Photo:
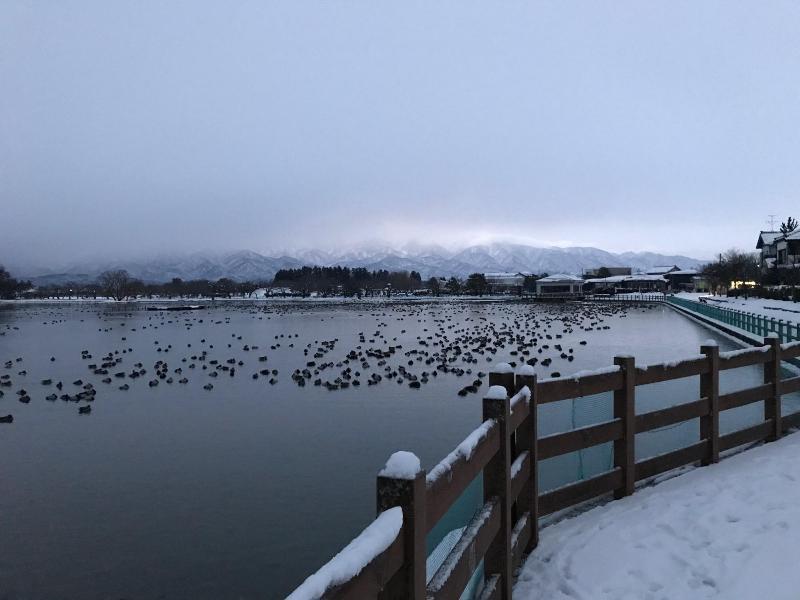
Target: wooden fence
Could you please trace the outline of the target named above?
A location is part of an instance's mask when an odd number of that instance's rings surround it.
[[[723,353],[714,345],[702,346],[700,355],[675,363],[636,366],[633,356],[617,356],[611,368],[578,376],[537,381],[536,376],[501,372],[490,373],[490,386],[502,386],[505,392],[497,396],[495,387],[483,401],[483,424],[427,476],[423,470],[412,480],[377,477],[378,512],[400,505],[404,523],[394,540],[351,579],[330,583],[321,598],[458,599],[483,559],[485,580],[480,600],[511,599],[512,572],[537,545],[539,518],[609,494],[618,499],[633,493],[637,482],[688,464],[708,465],[718,461],[721,452],[749,443],[775,440],[788,430],[800,426],[800,412],[781,415],[781,396],[800,390],[800,376],[781,380],[781,361],[800,356],[800,342],[782,345],[772,336],[760,347]],[[483,504],[429,584],[426,575],[426,536],[478,475],[483,473]],[[613,391],[613,420],[537,438],[537,406],[541,404]],[[540,494],[538,490],[538,461],[613,441],[613,468],[606,472]],[[699,440],[691,445],[637,462],[635,454],[635,435],[697,418],[700,422]],[[642,385],[699,376],[699,399],[641,414],[635,414],[636,388]],[[762,401],[765,418],[758,424],[721,436],[719,422],[720,412]],[[720,371],[763,364],[763,384],[720,395]]]

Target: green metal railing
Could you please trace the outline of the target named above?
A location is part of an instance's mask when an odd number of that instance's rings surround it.
[[[669,296],[666,300],[672,304],[736,328],[741,329],[762,338],[770,334],[777,334],[780,340],[784,343],[800,340],[800,324],[793,322],[730,308],[726,308],[677,297]]]

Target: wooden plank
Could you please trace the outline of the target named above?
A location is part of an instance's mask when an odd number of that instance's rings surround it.
[[[402,529],[397,537],[387,549],[376,557],[352,579],[326,591],[321,597],[326,600],[333,600],[361,598],[377,598],[379,594],[403,565],[404,553],[404,535]]]
[[[719,347],[715,344],[701,346],[701,351],[707,358],[709,365],[709,372],[700,376],[700,395],[707,400],[708,404],[707,414],[700,419],[700,438],[706,441],[708,449],[702,461],[703,466],[719,462],[719,416],[720,412],[719,403]]]
[[[782,420],[782,424],[785,432],[793,428],[800,428],[800,411],[783,416]]]
[[[764,413],[765,421],[771,421],[774,427],[766,441],[774,441],[781,437],[782,433],[781,414],[781,357],[780,351],[781,347],[779,338],[765,338],[765,343],[770,349],[769,354],[770,360],[763,365],[764,383],[771,385],[772,389],[764,404]]]
[[[722,395],[719,397],[720,410],[727,410],[743,406],[766,399],[771,394],[772,388],[772,384],[764,384],[758,386],[737,391]]]
[[[520,565],[531,534],[531,524],[530,513],[525,512],[519,518],[515,524],[512,533],[512,565],[515,570]]]
[[[610,442],[622,438],[623,424],[621,418],[609,421],[539,438],[538,442],[539,460],[554,457],[604,443]]]
[[[567,376],[563,378],[543,380],[537,384],[538,402],[540,404],[572,398],[578,398],[613,391],[622,387],[622,372],[613,372],[581,376],[577,378]]]
[[[499,575],[495,574],[487,577],[478,599],[479,600],[500,600],[500,589],[499,582],[500,580]]]
[[[544,516],[564,509],[613,491],[623,484],[623,475],[621,469],[615,469],[585,480],[580,481],[552,490],[541,495],[539,500],[540,516]]]
[[[510,422],[510,428],[512,432],[515,432],[530,414],[530,407],[529,403],[521,399],[516,402],[517,403],[512,404]]]
[[[720,370],[727,370],[747,366],[761,364],[768,361],[770,355],[761,348],[757,347],[752,349],[734,351],[720,354]]]
[[[456,544],[432,578],[427,587],[427,598],[447,600],[455,598],[459,598],[479,564],[486,554],[492,542],[500,531],[501,527],[501,510],[499,498],[492,498],[471,520],[461,538]],[[499,586],[502,593],[502,580]]]
[[[512,465],[511,490],[511,499],[512,503],[516,501],[525,484],[529,481],[531,456],[529,451],[525,450],[517,457]],[[516,474],[513,473],[516,469]]]
[[[706,454],[708,446],[706,441],[702,441],[692,445],[673,451],[655,456],[651,458],[638,462],[636,466],[636,475],[637,481],[648,478],[673,469],[702,460]]]
[[[426,588],[426,536],[427,532],[425,508],[426,479],[424,470],[421,470],[414,479],[399,479],[377,475],[377,514],[394,507],[402,507],[404,546],[405,550],[402,569],[391,579],[384,592],[387,597],[401,597],[410,600],[424,600]]]
[[[538,402],[537,379],[535,374],[531,375],[517,375],[516,380],[517,388],[527,387],[532,392],[528,403],[529,413],[527,417],[518,427],[515,432],[516,452],[528,452],[530,458],[528,468],[527,483],[516,497],[515,511],[517,515],[528,512],[532,515],[538,515],[538,455],[537,434]],[[525,553],[531,552],[538,544],[538,518],[533,518],[531,523],[527,546],[523,549]]]
[[[674,363],[666,363],[642,366],[636,369],[636,377],[637,385],[644,385],[693,376],[700,375],[708,371],[708,363],[705,357],[687,359]]]
[[[633,494],[635,482],[635,440],[636,426],[635,405],[636,378],[635,359],[631,356],[615,356],[614,364],[620,366],[624,380],[624,386],[614,392],[614,418],[622,421],[622,434],[614,441],[613,454],[615,467],[621,469],[622,475],[622,485],[614,493],[615,500]]]
[[[438,465],[428,475],[426,495],[426,521],[429,532],[484,468],[499,450],[500,446],[500,427],[496,424],[491,426],[486,436],[477,445],[469,461],[463,456],[459,456],[449,464],[449,469],[441,477],[435,477]],[[440,465],[448,463],[450,458],[446,458]]]
[[[745,444],[764,440],[769,436],[773,429],[774,425],[772,421],[765,421],[758,424],[720,437],[720,450],[723,451]]]
[[[702,398],[692,402],[677,405],[641,414],[636,416],[636,432],[641,433],[649,431],[707,415],[709,411],[709,403],[707,398]]]
[[[780,386],[782,395],[788,394],[800,391],[800,376],[781,380]]]
[[[511,565],[511,540],[512,518],[511,478],[510,474],[512,433],[509,428],[510,420],[510,399],[507,394],[505,398],[487,397],[483,398],[483,421],[497,421],[499,427],[500,445],[498,451],[483,470],[483,484],[484,502],[489,502],[493,498],[497,498],[499,502],[500,521],[499,530],[487,549],[484,558],[484,565],[487,573],[496,573],[500,575],[501,600],[511,600],[513,581],[513,571]],[[452,594],[446,598],[456,598]]]
[[[781,345],[781,355],[784,360],[792,358],[800,357],[800,341],[795,341]]]

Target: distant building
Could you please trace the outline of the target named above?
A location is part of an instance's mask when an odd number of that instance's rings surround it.
[[[669,289],[673,291],[695,291],[696,284],[695,279],[699,274],[698,270],[692,269],[671,271],[664,275],[669,284]]]
[[[780,237],[775,240],[776,258],[776,263],[778,268],[795,268],[800,267],[800,230],[796,230]]]
[[[760,267],[765,270],[775,265],[777,258],[777,241],[784,236],[780,231],[761,231],[757,241],[756,247],[760,252]]]
[[[565,274],[556,274],[536,280],[536,293],[540,295],[545,294],[578,294],[582,293],[583,287],[583,280],[576,276]]]
[[[659,275],[663,276],[667,274],[672,272],[682,270],[676,265],[672,265],[670,266],[655,266],[645,271],[645,274],[650,275]]]
[[[489,287],[490,293],[521,293],[525,282],[526,275],[521,273],[501,272],[495,273],[484,273],[484,277]]]
[[[628,292],[634,291],[643,292],[665,292],[668,282],[662,275],[635,274],[633,275],[621,275],[602,278],[587,279],[584,283],[584,291],[596,293],[605,293]]]
[[[602,277],[604,273],[607,276],[632,275],[632,271],[631,267],[608,267],[602,266],[597,268],[587,269],[584,274],[586,278],[595,278]]]
[[[692,278],[693,280],[693,291],[696,292],[706,293],[710,292],[711,288],[710,284],[706,277],[702,275],[697,275]]]

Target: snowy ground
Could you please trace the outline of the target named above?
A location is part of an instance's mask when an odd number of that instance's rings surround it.
[[[756,298],[732,298],[724,296],[711,296],[707,294],[691,293],[679,293],[675,296],[691,300],[698,300],[702,297],[707,298],[710,305],[748,312],[786,321],[800,322],[800,304],[790,301],[772,300]]]
[[[540,545],[522,566],[514,592],[515,600],[546,598],[552,600],[648,599],[659,600],[719,598],[729,600],[773,599],[800,599],[800,571],[797,557],[800,546],[800,434],[795,433],[775,442],[723,459],[719,464],[698,469],[639,490],[633,496],[595,508],[542,529]]]

